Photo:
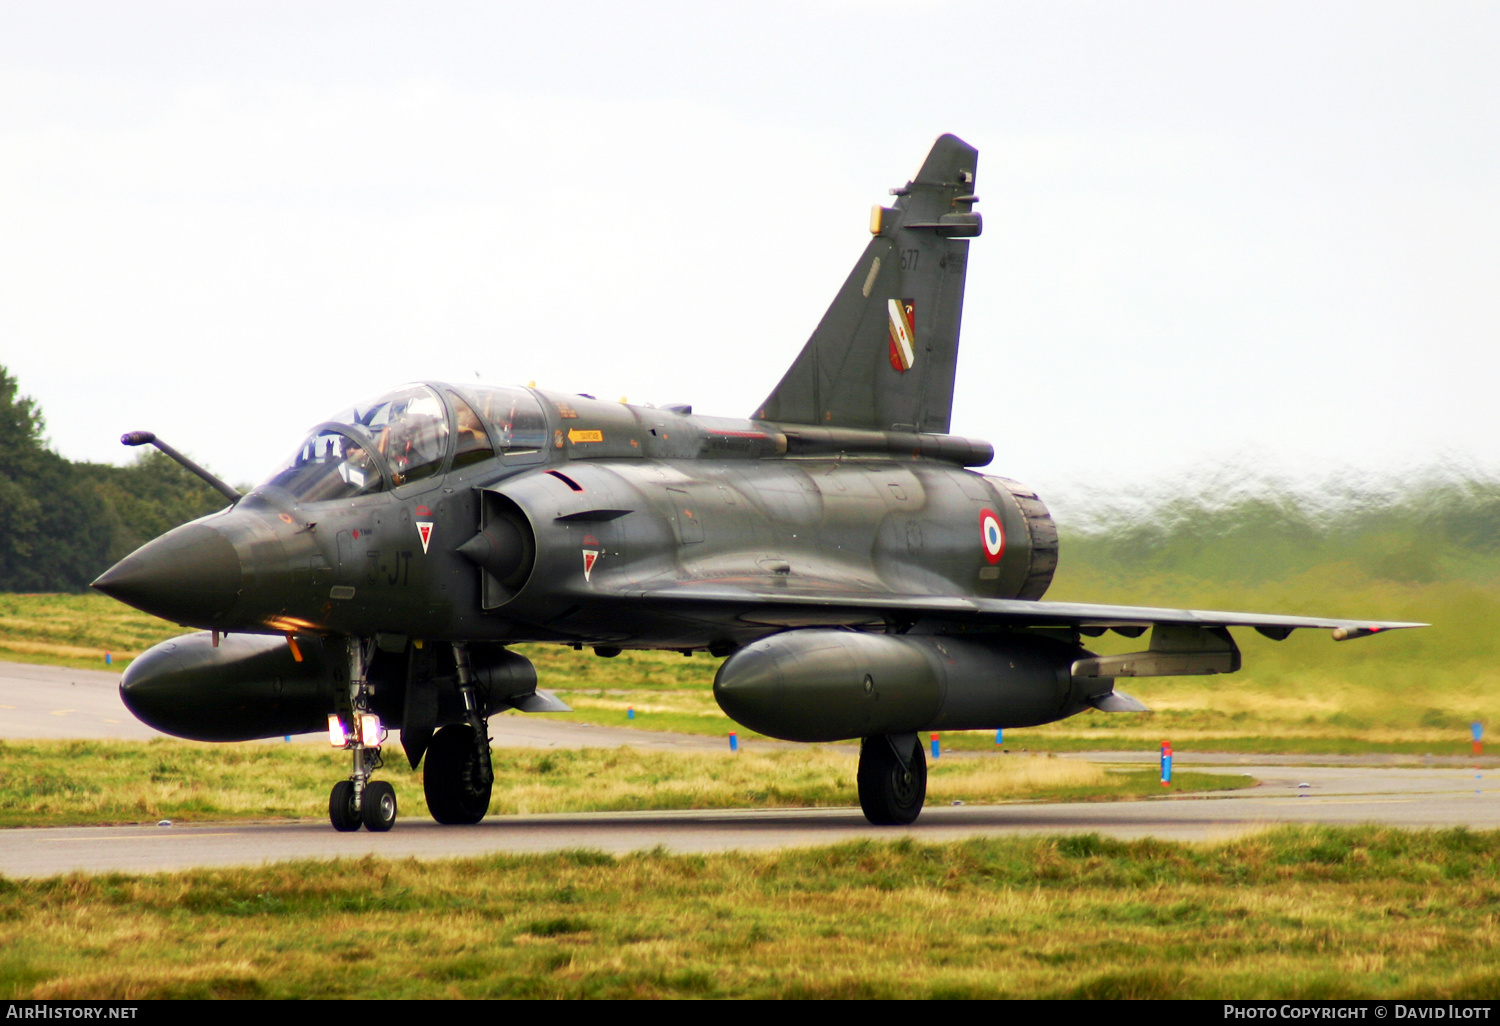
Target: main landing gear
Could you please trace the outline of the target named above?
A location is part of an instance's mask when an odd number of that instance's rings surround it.
[[[331,715],[329,721],[331,743],[351,753],[351,778],[335,784],[330,794],[329,817],[334,829],[343,832],[357,831],[361,825],[374,832],[389,831],[397,819],[397,803],[394,787],[383,781],[370,781],[369,776],[382,765],[381,748],[384,732],[377,717],[370,709],[370,688],[366,672],[373,652],[373,642],[351,637],[348,641],[349,679],[347,708]]]
[[[466,645],[453,644],[460,695],[467,722],[445,726],[435,733],[425,756],[424,793],[431,815],[441,824],[476,824],[483,818],[490,804],[493,776],[487,722],[481,711],[487,705],[479,697]]]
[[[436,732],[425,756],[424,779],[424,792],[430,813],[439,824],[475,824],[483,818],[490,804],[493,776],[487,745],[482,754],[476,743],[476,732],[467,724],[454,724],[442,728]]]
[[[862,741],[857,774],[858,793],[862,810],[869,821],[876,825],[905,825],[914,822],[920,813],[925,799],[927,776],[924,754],[917,735],[911,734],[869,736]]]

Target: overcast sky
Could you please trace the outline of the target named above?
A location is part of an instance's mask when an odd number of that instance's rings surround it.
[[[70,458],[122,462],[121,432],[149,428],[235,481],[259,480],[313,422],[360,398],[415,379],[517,382],[640,402],[692,402],[700,413],[748,415],[781,377],[867,242],[868,209],[912,175],[936,135],[953,131],[977,147],[985,234],[972,245],[953,430],[995,443],[994,471],[1076,496],[1128,488],[1134,479],[1184,480],[1231,460],[1304,476],[1342,470],[1395,476],[1442,459],[1500,467],[1495,400],[1500,367],[1500,6],[1492,3],[584,3],[81,3],[0,1],[0,361],[43,406],[54,446]]]

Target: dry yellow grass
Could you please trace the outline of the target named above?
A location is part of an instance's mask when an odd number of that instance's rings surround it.
[[[928,800],[941,805],[955,799],[971,802],[992,801],[1041,793],[1075,792],[1094,788],[1105,794],[1112,789],[1122,789],[1128,778],[1082,760],[1042,757],[1006,757],[982,759],[953,759],[930,766]]]
[[[41,594],[37,595],[0,594],[0,658],[14,658],[92,668],[103,668],[105,652],[110,652],[116,663],[127,661],[157,642],[182,633],[185,629],[139,612],[100,595]]]

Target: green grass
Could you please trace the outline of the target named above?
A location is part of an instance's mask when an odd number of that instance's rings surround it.
[[[710,692],[714,675],[722,660],[700,653],[685,657],[677,652],[645,651],[626,651],[613,658],[599,658],[587,649],[580,651],[561,645],[523,644],[512,647],[533,662],[546,687],[557,687],[580,691],[590,691],[671,692],[680,690]]]
[[[1500,986],[1500,833],[1416,832],[1369,828],[1283,828],[1210,844],[1109,840],[1096,835],[972,840],[938,845],[870,840],[784,853],[677,856],[656,852],[617,857],[586,851],[431,862],[361,859],[155,875],[73,875],[43,880],[0,880],[0,998],[15,1000],[196,998],[589,997],[1492,999]]]
[[[105,652],[110,652],[115,666],[125,665],[133,657],[158,642],[185,633],[185,629],[140,612],[99,594],[0,594],[0,660],[39,663],[91,669],[105,669]]]
[[[347,772],[347,757],[325,746],[281,743],[210,744],[158,740],[150,741],[0,741],[0,827],[201,821],[324,818],[330,785]],[[686,754],[629,748],[560,750],[496,749],[492,814],[691,809],[845,807],[856,805],[855,748],[814,748]],[[945,804],[956,799],[975,804],[1020,800],[1115,800],[1153,796],[1160,790],[1153,771],[1112,772],[1082,761],[996,757],[988,759],[946,759],[930,765],[929,804]],[[411,771],[398,746],[392,745],[378,777],[396,786],[402,818],[427,818],[420,773]],[[1176,791],[1234,789],[1255,783],[1242,775],[1186,773],[1177,775]]]

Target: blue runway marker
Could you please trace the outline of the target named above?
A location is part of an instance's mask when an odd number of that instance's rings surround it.
[[[729,747],[732,752],[738,752],[738,745],[737,732],[730,731],[729,736]]]
[[[1001,745],[1003,742],[1003,729],[997,729],[996,733],[995,742],[996,745]]]
[[[938,733],[934,732],[930,738],[932,759],[937,760],[940,756],[940,746]]]
[[[1483,727],[1481,721],[1472,721],[1471,726],[1471,731],[1473,742],[1473,751],[1476,759],[1482,755],[1482,743]],[[1481,767],[1476,763],[1475,767],[1476,771],[1475,777],[1477,782],[1482,780],[1482,774]],[[1480,785],[1476,783],[1475,795],[1479,796],[1481,792]]]
[[[1172,763],[1172,750],[1169,742],[1163,741],[1161,747],[1161,785],[1165,787],[1169,786],[1171,781]]]
[[[634,719],[634,711],[633,707],[627,707],[627,719],[632,720]]]

